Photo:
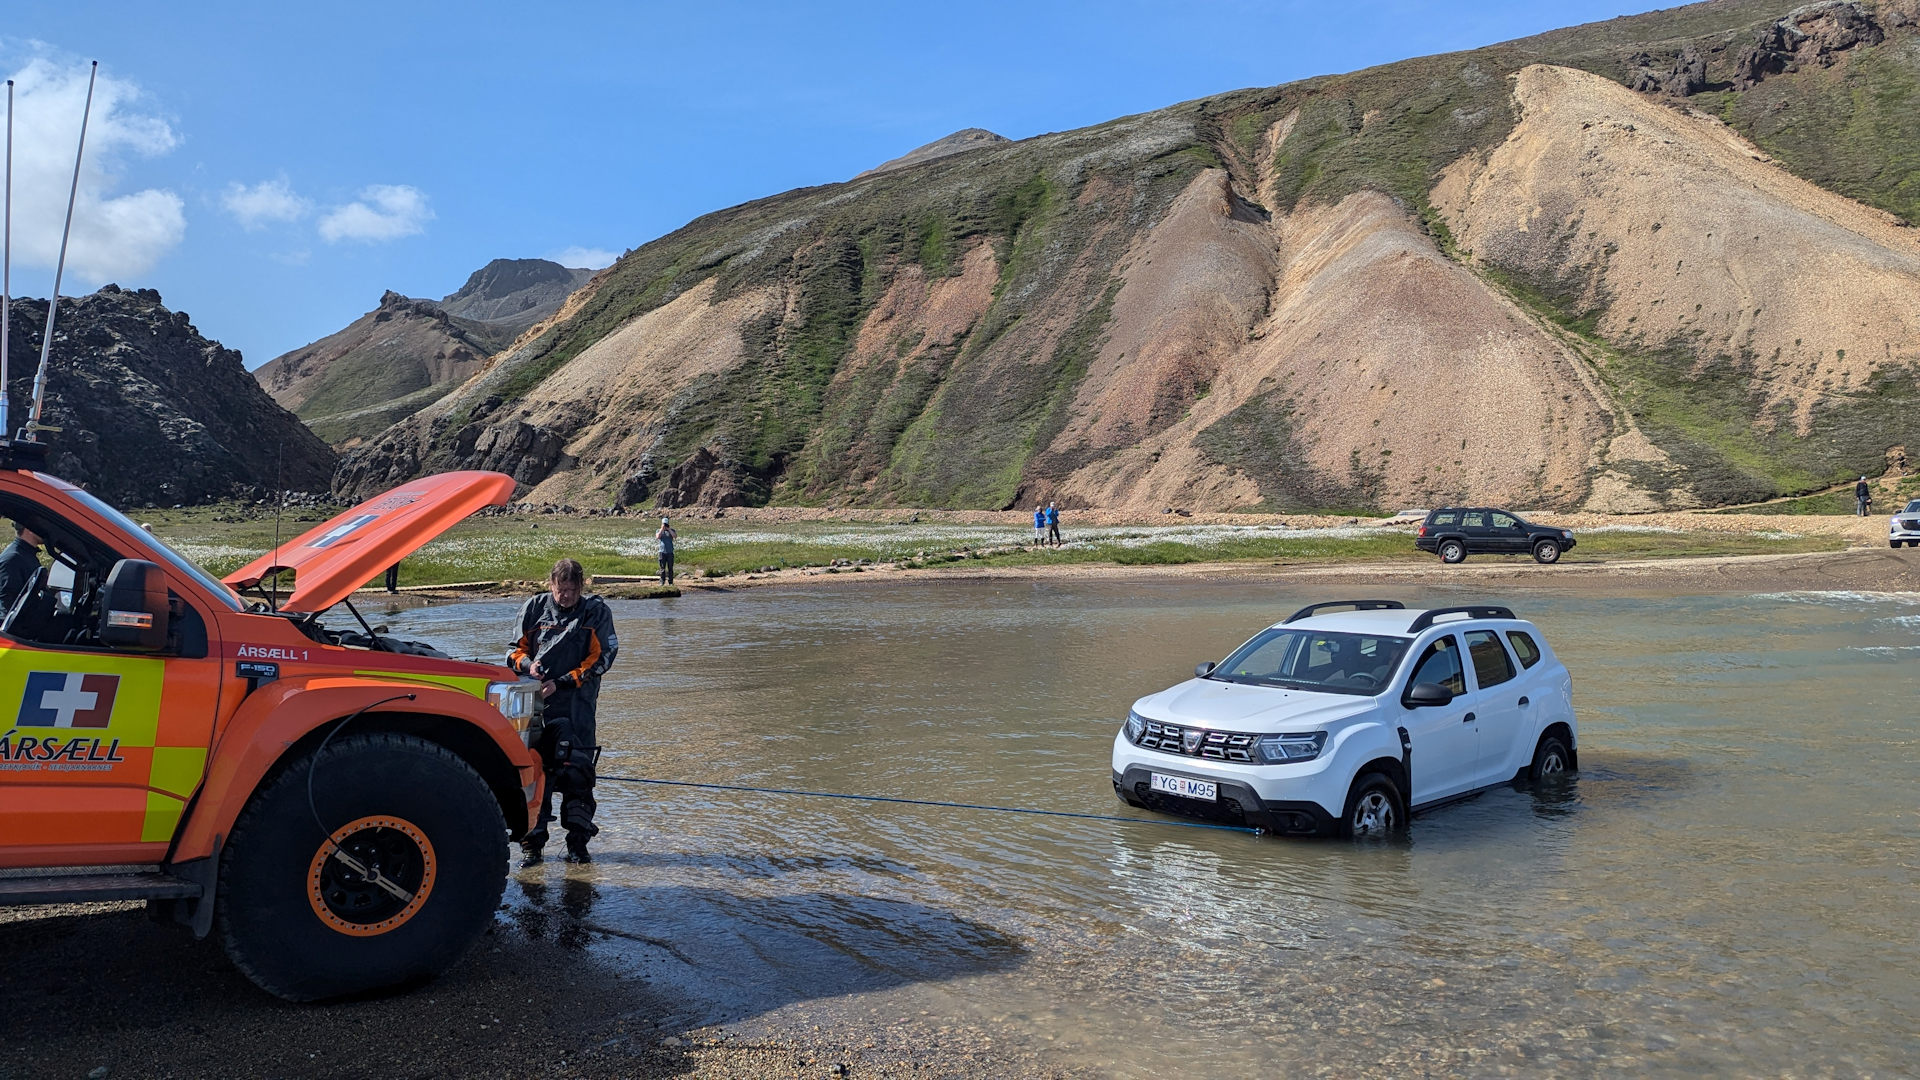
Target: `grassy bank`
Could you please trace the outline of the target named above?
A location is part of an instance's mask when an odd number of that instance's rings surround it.
[[[919,570],[950,566],[1174,565],[1199,563],[1390,562],[1433,559],[1413,547],[1411,531],[1371,523],[1323,528],[1247,525],[1115,526],[1066,530],[1067,545],[1057,549],[1033,546],[1031,530],[984,525],[814,521],[775,525],[722,521],[687,522],[679,527],[679,575],[690,580],[807,567],[849,570],[883,563]],[[651,575],[657,568],[652,522],[646,519],[501,516],[473,519],[456,527],[402,563],[402,586],[509,580],[542,580],[555,559],[574,556],[596,575]],[[1584,533],[1566,562],[1830,551],[1845,547],[1844,540],[1780,532],[1731,533],[1618,526]],[[274,540],[274,523],[214,509],[151,512],[147,518],[157,533],[215,574],[230,572],[268,549]],[[281,524],[282,536],[296,535],[312,523],[289,520]]]

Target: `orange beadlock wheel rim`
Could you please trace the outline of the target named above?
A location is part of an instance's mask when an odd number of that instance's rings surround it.
[[[353,937],[370,937],[388,933],[405,924],[421,910],[432,891],[438,873],[433,846],[423,831],[407,820],[389,815],[374,815],[355,820],[337,829],[315,852],[307,872],[307,894],[313,913],[332,929]],[[356,869],[355,863],[378,875],[379,880]]]

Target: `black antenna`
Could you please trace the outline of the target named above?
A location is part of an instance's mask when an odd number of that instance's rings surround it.
[[[270,605],[277,611],[279,578],[278,561],[280,546],[281,520],[285,502],[283,480],[284,450],[284,439],[278,445],[276,468],[276,476],[273,557],[270,563],[271,579]]]
[[[10,79],[6,81],[7,95],[7,115],[5,155],[4,240],[0,242],[0,439],[9,429],[9,378],[8,346],[10,326],[10,251],[11,229],[11,165],[12,161],[14,81]]]
[[[89,84],[77,148],[75,166],[52,294],[49,300],[49,309],[43,336],[41,355],[35,379],[29,419],[21,433],[24,441],[36,441],[38,431],[58,431],[40,424],[51,343],[53,339],[59,294],[73,215],[87,126],[99,62],[93,61],[90,70]]]

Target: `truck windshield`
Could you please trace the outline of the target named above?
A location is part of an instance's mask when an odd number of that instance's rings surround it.
[[[1228,657],[1206,677],[1222,681],[1324,692],[1371,696],[1385,687],[1409,645],[1408,638],[1294,629],[1274,628],[1262,632]]]
[[[243,611],[243,606],[230,588],[172,549],[157,537],[108,504],[87,492],[69,488],[67,494],[116,526],[132,541],[144,547],[160,561],[200,583],[205,590],[235,611]]]

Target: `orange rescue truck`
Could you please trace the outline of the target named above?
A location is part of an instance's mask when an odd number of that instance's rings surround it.
[[[426,980],[449,966],[490,922],[504,888],[509,840],[526,832],[542,797],[542,770],[532,749],[541,722],[538,686],[499,666],[450,659],[427,646],[376,634],[351,606],[350,593],[473,511],[508,500],[514,480],[498,473],[460,471],[408,482],[335,518],[218,581],[119,512],[83,490],[36,470],[44,445],[0,442],[0,517],[22,521],[44,539],[49,562],[0,620],[0,714],[16,709],[0,733],[0,905],[139,899],[201,936],[216,932],[234,964],[268,992],[294,1000],[319,999]],[[344,601],[358,628],[328,629],[319,616]]]

